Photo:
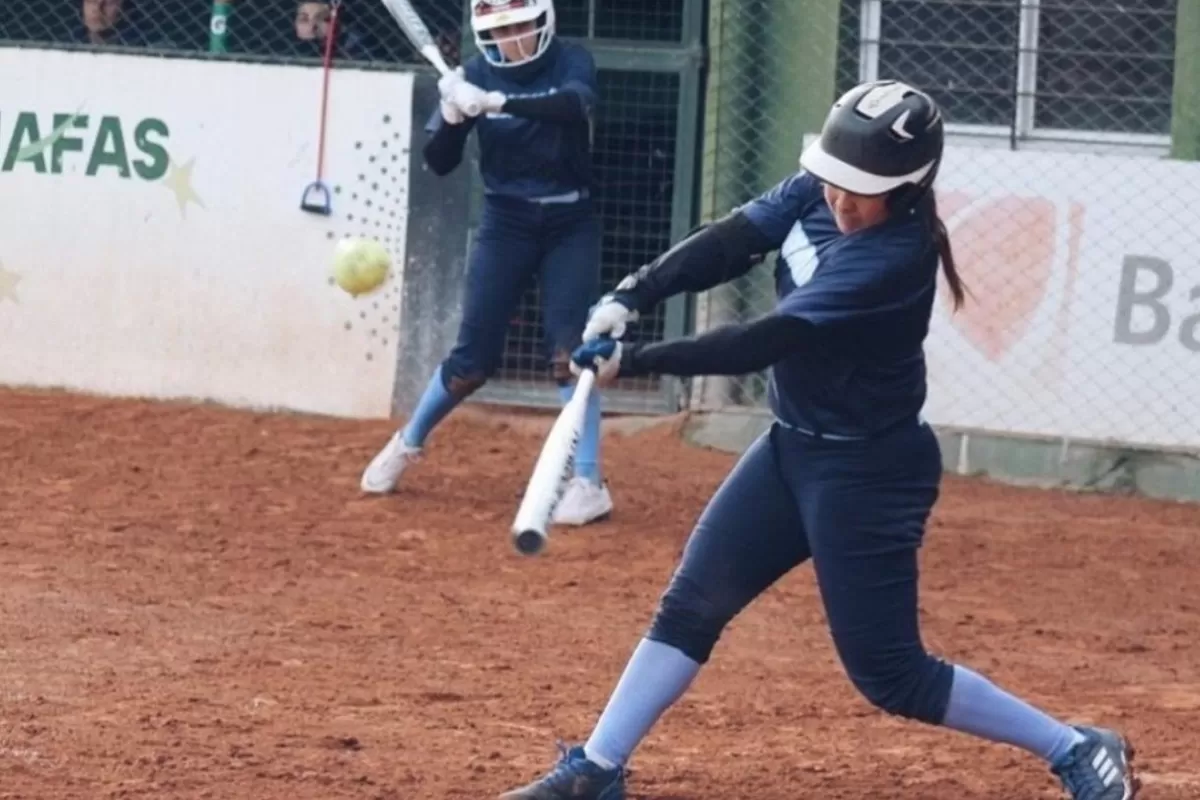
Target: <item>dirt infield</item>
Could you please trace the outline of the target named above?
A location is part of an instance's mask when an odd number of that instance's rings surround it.
[[[545,424],[468,411],[437,432],[429,458],[393,498],[359,498],[357,476],[391,426],[34,393],[0,392],[0,798],[392,798],[486,798],[537,773],[553,760],[555,740],[584,737],[648,619],[691,524],[733,459],[686,447],[666,428],[605,439],[617,513],[612,521],[585,532],[556,533],[543,557],[523,560],[512,551],[506,531]],[[1200,797],[1200,580],[1200,509],[1164,503],[1020,490],[949,479],[925,548],[923,618],[929,647],[973,666],[1057,713],[1120,726],[1135,739],[1148,800]],[[636,754],[630,788],[637,799],[740,798],[747,800],[1046,800],[1060,796],[1046,768],[1018,751],[880,715],[860,700],[838,670],[808,568],[801,568],[735,621],[693,689]]]

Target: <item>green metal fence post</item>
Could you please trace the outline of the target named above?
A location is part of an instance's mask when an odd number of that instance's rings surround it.
[[[819,132],[835,96],[836,86],[840,0],[790,0],[772,4],[771,31],[789,31],[787,36],[767,36],[761,42],[764,61],[772,66],[763,75],[769,90],[764,92],[762,115],[772,123],[761,144],[762,156],[757,177],[760,188],[770,186],[797,170],[804,134]]]
[[[231,0],[214,0],[211,10],[210,22],[209,53],[227,53],[227,43],[229,18],[232,11]]]
[[[699,176],[697,172],[701,131],[700,126],[702,102],[704,57],[703,48],[704,0],[685,0],[682,43],[693,56],[690,63],[679,71],[679,94],[677,110],[676,136],[670,240],[676,243],[693,227]],[[688,327],[689,298],[681,295],[668,299],[664,311],[663,339],[684,336]],[[666,407],[673,411],[681,406],[681,381],[672,379],[661,382]]]
[[[711,0],[709,20],[710,63],[705,122],[703,219],[717,218],[796,171],[805,133],[817,133],[835,96],[836,85],[840,0],[790,0],[786,2]],[[771,270],[761,267],[728,287],[711,292],[702,303],[702,321],[712,327],[736,319],[756,316],[769,308],[774,297]],[[706,382],[699,402],[710,407],[732,401],[751,404],[761,400],[763,383],[714,379]],[[735,397],[734,384],[742,386],[744,397]]]
[[[1177,11],[1171,135],[1172,139],[1171,157],[1183,160],[1200,160],[1200,4],[1191,0],[1179,0]]]
[[[752,142],[748,142],[736,122],[744,111],[737,87],[728,85],[737,74],[740,26],[736,0],[709,0],[707,20],[708,47],[700,172],[699,218],[701,222],[710,222],[724,215],[744,197],[742,167],[753,152]],[[735,283],[714,288],[696,299],[693,326],[697,330],[714,327],[736,320],[740,315],[739,291]],[[724,377],[700,377],[693,380],[689,406],[701,408],[719,407],[728,400],[735,384],[732,379]]]

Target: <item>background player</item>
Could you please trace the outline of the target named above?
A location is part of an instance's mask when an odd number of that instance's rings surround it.
[[[800,173],[674,248],[621,284],[597,306],[574,361],[597,370],[601,383],[621,374],[746,374],[773,366],[769,398],[776,421],[742,458],[703,512],[653,619],[585,746],[570,749],[547,776],[502,796],[511,800],[619,800],[624,797],[624,764],[658,719],[689,687],[729,620],[793,567],[811,559],[837,653],[850,679],[871,703],[890,713],[1020,747],[1046,761],[1075,800],[1130,800],[1136,792],[1126,740],[1111,730],[1065,725],[966,668],[939,660],[924,650],[918,620],[918,548],[941,482],[942,462],[934,432],[918,417],[927,393],[923,347],[936,293],[939,256],[957,306],[965,295],[931,188],[943,154],[943,121],[933,99],[901,83],[885,81],[855,87],[834,105],[818,142],[803,152]],[[702,291],[748,271],[752,255],[779,249],[777,309],[761,319],[666,343],[627,347],[616,340],[632,316],[681,291]]]
[[[478,0],[472,7],[471,21],[479,51],[460,71],[439,81],[441,104],[426,129],[433,133],[423,154],[432,171],[443,176],[459,166],[469,131],[477,130],[485,192],[483,214],[468,264],[462,319],[456,346],[434,373],[408,424],[395,434],[362,474],[361,488],[370,493],[391,493],[406,467],[420,454],[431,431],[458,404],[481,387],[499,368],[509,322],[524,291],[537,279],[540,287],[547,350],[564,402],[572,392],[569,353],[580,341],[590,307],[600,293],[601,227],[591,199],[590,115],[598,99],[593,57],[582,47],[556,39],[553,0]],[[556,523],[582,525],[609,515],[613,504],[599,466],[601,415],[599,393],[592,393],[576,459],[576,474],[555,510]],[[478,99],[486,114],[472,119],[462,109]]]

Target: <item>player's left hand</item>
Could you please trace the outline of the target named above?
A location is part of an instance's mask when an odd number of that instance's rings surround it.
[[[465,71],[463,67],[459,66],[449,73],[440,77],[437,83],[440,99],[447,100],[452,97],[455,89],[458,85],[465,82]]]
[[[579,375],[585,368],[592,368],[596,371],[597,383],[603,385],[613,382],[619,377],[622,353],[622,345],[619,341],[609,338],[599,338],[585,343],[574,350],[571,357],[570,367],[572,374]]]
[[[463,68],[459,67],[454,71],[440,78],[438,82],[441,115],[446,122],[452,125],[462,124],[465,120],[465,115],[463,111],[455,101],[456,93],[465,81]]]
[[[472,83],[463,80],[453,86],[451,100],[459,111],[465,116],[469,117],[478,116],[468,112],[467,108],[476,107],[480,109],[479,113],[487,112],[487,101],[489,93]]]
[[[628,324],[637,321],[639,317],[632,299],[617,292],[605,294],[590,311],[582,337],[586,343],[604,336],[619,339],[624,336]]]

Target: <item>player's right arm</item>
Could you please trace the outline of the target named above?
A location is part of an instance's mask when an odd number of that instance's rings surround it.
[[[583,339],[587,341],[607,334],[617,339],[624,334],[625,325],[669,297],[682,292],[701,292],[740,277],[762,260],[762,256],[778,248],[808,205],[820,197],[820,185],[807,173],[796,173],[762,195],[710,225],[702,226],[665,253],[626,278],[610,293],[603,297],[590,318]]]
[[[467,65],[438,80],[439,104],[425,127],[426,132],[433,134],[422,149],[425,161],[435,174],[442,176],[451,173],[461,162],[467,138],[477,119],[465,114],[456,101],[458,88],[471,78],[470,74],[480,68],[473,58]]]
[[[886,329],[888,316],[899,309],[919,307],[936,289],[937,258],[919,221],[906,226],[869,230],[843,243],[831,257],[836,262],[784,296],[775,310],[752,321],[728,324],[688,337],[650,343],[623,344],[614,338],[587,341],[572,354],[573,369],[592,366],[604,382],[617,377],[635,377],[654,374],[688,377],[700,375],[742,375],[767,369],[793,353],[811,349],[829,338],[834,328],[880,320]]]
[[[594,115],[599,97],[597,72],[593,56],[583,47],[576,45],[565,45],[561,57],[567,60],[563,83],[560,88],[552,93],[528,97],[508,97],[495,93],[495,111],[531,119],[566,124],[586,124]]]

